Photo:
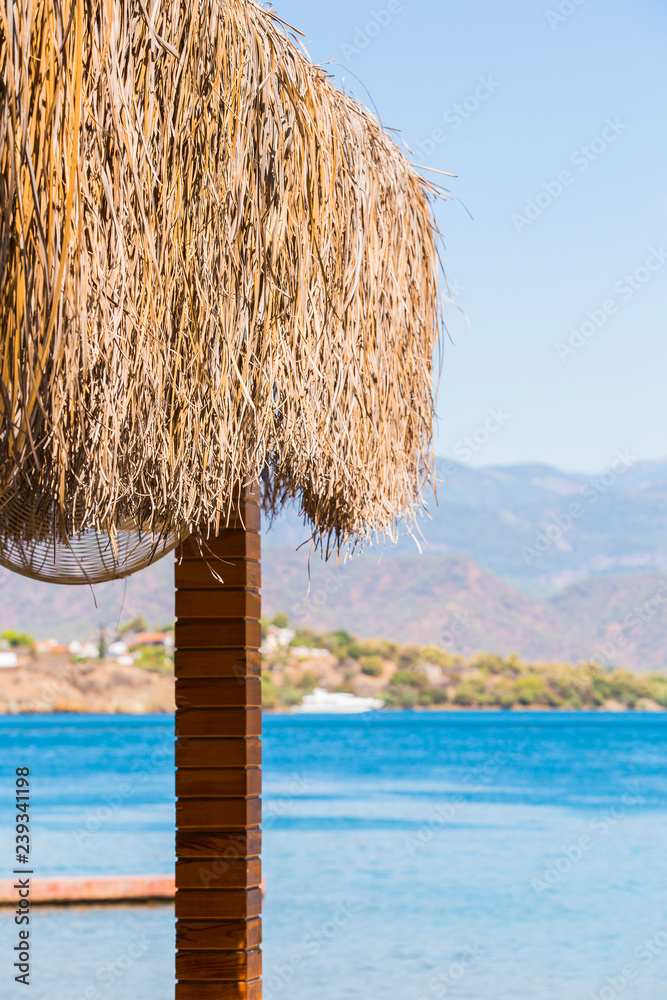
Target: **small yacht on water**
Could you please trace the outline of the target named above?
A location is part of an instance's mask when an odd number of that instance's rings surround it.
[[[382,699],[372,697],[364,698],[351,693],[337,692],[329,692],[322,688],[316,687],[312,693],[304,696],[301,704],[293,707],[292,711],[296,713],[358,714],[381,709],[384,704]]]

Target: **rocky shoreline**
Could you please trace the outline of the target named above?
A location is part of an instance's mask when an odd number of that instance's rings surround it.
[[[113,661],[90,660],[78,663],[58,656],[41,656],[16,666],[0,669],[0,714],[51,713],[151,714],[173,712],[175,708],[173,675],[144,669],[134,665],[121,665]]]

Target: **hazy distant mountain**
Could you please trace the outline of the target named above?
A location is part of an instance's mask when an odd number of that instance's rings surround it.
[[[597,475],[570,474],[544,465],[523,465],[474,469],[449,460],[438,459],[438,501],[429,505],[430,518],[420,524],[427,544],[424,551],[433,555],[458,555],[467,557],[530,596],[545,596],[570,584],[593,576],[667,570],[667,462],[633,462],[632,456],[621,451],[610,460],[610,467]],[[264,540],[266,545],[299,544],[308,532],[290,516],[277,521]],[[413,539],[403,536],[393,552],[415,553],[417,549]]]
[[[485,649],[502,653],[519,652],[531,659],[581,659],[587,642],[574,623],[559,613],[528,598],[464,557],[387,556],[373,563],[369,558],[352,560],[336,569],[324,569],[319,565],[312,565],[310,591],[302,568],[290,556],[289,550],[267,550],[268,562],[263,588],[265,608],[285,611],[293,622],[317,630],[345,627],[349,631],[363,637],[381,636],[405,643],[438,645],[467,655]]]
[[[529,658],[583,660],[595,655],[641,669],[667,666],[667,615],[663,612],[661,571],[667,580],[667,462],[635,463],[622,454],[610,469],[598,476],[564,473],[548,466],[524,465],[476,470],[444,459],[438,462],[438,504],[430,506],[431,519],[423,521],[422,555],[411,537],[402,536],[396,546],[375,547],[336,568],[311,557],[312,584],[308,595],[308,546],[296,551],[309,533],[292,514],[281,518],[264,534],[263,597],[266,614],[285,611],[295,620],[314,628],[345,627],[362,635],[379,635],[414,643],[440,642],[465,654],[480,649],[520,653]],[[172,567],[170,557],[127,581],[96,588],[97,610],[89,588],[52,587],[0,571],[0,627],[22,627],[40,636],[72,637],[142,614],[154,625],[172,618]],[[641,610],[648,601],[652,611]]]

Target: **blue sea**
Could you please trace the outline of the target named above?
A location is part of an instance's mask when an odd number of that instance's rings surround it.
[[[441,997],[475,1000],[654,1000],[665,995],[667,967],[667,715],[445,712],[380,714],[351,717],[265,716],[264,927],[265,998],[291,1000],[434,1000]],[[166,873],[173,870],[173,718],[166,716],[55,716],[0,717],[0,878],[12,874],[13,768],[31,767],[34,862],[35,873]],[[173,997],[173,908],[158,906],[55,908],[33,910],[31,990],[13,982],[14,925],[10,911],[0,909],[0,992],[3,997],[27,996],[35,1000],[169,1000]]]

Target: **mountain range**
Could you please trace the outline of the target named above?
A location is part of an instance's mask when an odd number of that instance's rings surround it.
[[[528,660],[588,660],[646,670],[667,667],[667,462],[640,462],[620,451],[598,476],[564,472],[543,464],[474,468],[444,458],[437,461],[438,493],[420,524],[421,536],[403,531],[395,544],[374,545],[358,555],[326,564],[307,545],[308,532],[291,511],[272,523],[263,538],[263,608],[267,617],[284,610],[295,623],[318,630],[342,627],[361,636],[378,636],[418,644],[436,644],[467,655],[483,649],[505,654],[515,652]],[[26,629],[36,636],[83,637],[105,624],[110,627],[140,614],[155,626],[172,619],[172,564],[167,558],[128,580],[89,589],[39,584],[0,570],[0,628]]]

